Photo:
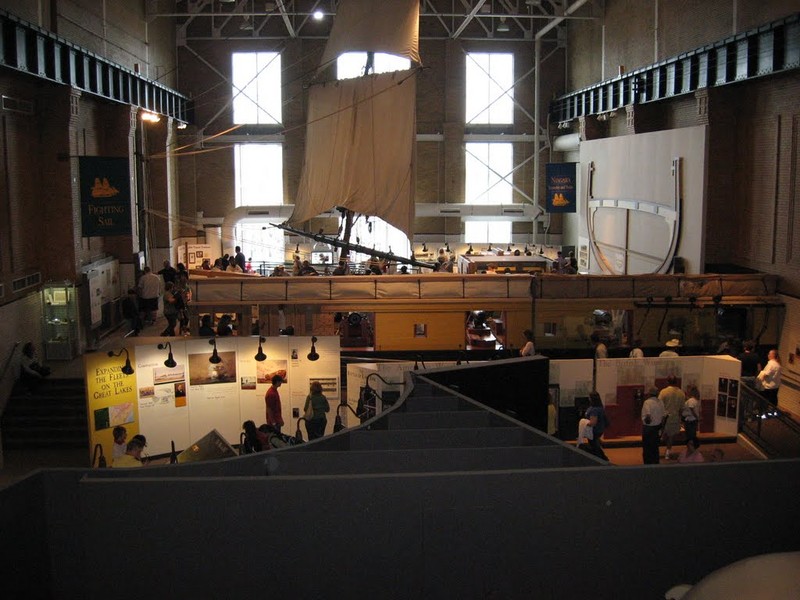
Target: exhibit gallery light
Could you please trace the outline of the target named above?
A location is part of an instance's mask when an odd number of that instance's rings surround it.
[[[316,350],[315,344],[317,341],[316,335],[311,337],[312,343],[310,351],[307,357],[309,361],[317,361],[320,357]]]
[[[121,372],[126,375],[131,375],[135,372],[131,364],[128,349],[124,347],[117,352],[108,351],[107,355],[109,358],[114,357],[119,357],[124,351],[126,356],[126,360],[124,365],[121,369]]]
[[[213,345],[213,351],[211,356],[208,361],[212,364],[218,364],[222,362],[222,360],[218,353],[216,342],[216,337],[209,340],[209,345]]]
[[[259,343],[257,352],[254,357],[255,361],[262,362],[266,360],[267,356],[263,351],[262,345],[266,340],[264,336],[259,336]]]
[[[164,343],[158,343],[158,349],[169,349],[168,357],[163,363],[165,367],[172,369],[178,365],[174,359],[171,346],[171,342]]]

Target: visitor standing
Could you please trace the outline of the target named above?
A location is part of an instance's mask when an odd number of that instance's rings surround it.
[[[271,381],[271,385],[268,389],[265,396],[266,412],[266,422],[275,429],[279,434],[284,423],[282,415],[282,411],[280,395],[277,389],[283,384],[283,378],[279,375],[274,375]]]
[[[769,351],[767,364],[757,377],[762,387],[762,395],[772,404],[778,406],[778,392],[781,382],[781,371],[782,369],[780,359],[776,348]]]
[[[162,286],[161,280],[156,274],[152,272],[149,266],[145,266],[137,285],[137,291],[140,299],[139,306],[142,312],[144,325],[150,325],[155,322],[158,306],[158,299],[161,294]]]
[[[644,464],[659,464],[659,446],[662,429],[664,425],[665,409],[663,402],[658,396],[660,391],[654,387],[650,389],[648,398],[644,402],[641,413],[641,417],[643,426],[642,435],[642,455]]]
[[[327,398],[322,393],[322,386],[319,381],[312,381],[310,384],[310,392],[306,399],[304,409],[304,415],[306,419],[306,428],[308,433],[309,441],[323,436],[327,423],[327,414],[330,408]]]
[[[598,392],[592,391],[589,395],[590,406],[586,412],[586,418],[596,417],[593,422],[593,436],[589,443],[593,450],[593,453],[604,460],[609,460],[602,449],[601,438],[609,424],[601,397]]]
[[[521,356],[531,356],[535,354],[535,349],[533,340],[534,336],[533,331],[529,329],[525,329],[523,332],[523,337],[524,335],[526,341],[523,347],[521,348],[520,353]]]
[[[685,434],[687,440],[697,438],[697,433],[700,417],[700,409],[699,392],[697,386],[692,384],[687,387],[686,392],[687,398],[682,409],[681,414],[684,426]]]
[[[240,246],[235,246],[235,253],[234,260],[236,265],[240,268],[242,272],[247,272],[246,257],[242,251]]]
[[[664,429],[665,446],[666,446],[664,458],[668,460],[672,458],[671,451],[675,437],[680,430],[680,415],[686,401],[686,397],[683,391],[677,387],[677,379],[674,375],[670,375],[667,379],[667,386],[659,394],[659,399],[663,402],[667,418]]]
[[[165,260],[163,263],[163,268],[157,273],[163,277],[164,284],[172,282],[175,283],[177,278],[177,270],[171,266],[170,260]]]

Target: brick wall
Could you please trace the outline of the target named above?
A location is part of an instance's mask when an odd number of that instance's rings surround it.
[[[796,99],[800,93],[800,74],[794,72],[708,90],[709,153],[708,158],[706,249],[706,262],[731,263],[781,276],[780,291],[800,295],[800,199],[796,190],[800,120]],[[654,37],[653,3],[628,0],[608,0],[602,20],[570,24],[569,51],[569,89],[576,89],[598,81],[597,56],[605,55],[606,77],[616,75],[616,69],[610,72],[611,66],[622,64],[629,70],[712,42],[738,31],[746,30],[797,11],[797,2],[773,1],[758,3],[738,3],[734,21],[733,4],[726,0],[700,2],[685,0],[659,4],[658,35]],[[653,112],[645,122],[645,130],[685,127],[704,122],[695,97],[690,95],[648,105],[647,110]],[[610,121],[609,136],[629,133],[620,118]],[[598,42],[596,31],[605,25],[605,48]]]

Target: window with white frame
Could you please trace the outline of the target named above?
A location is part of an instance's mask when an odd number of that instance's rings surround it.
[[[513,145],[509,143],[465,143],[465,204],[499,205],[511,204],[513,200],[513,188],[511,182],[513,166]],[[507,220],[477,221],[465,221],[465,243],[511,243],[511,222]]]
[[[468,53],[466,57],[466,124],[512,124],[514,104],[513,100],[514,70],[513,53]]]
[[[235,206],[283,205],[283,180],[282,145],[277,143],[257,144],[234,144],[234,160]]]
[[[232,95],[233,123],[238,124],[278,124],[282,122],[281,73],[281,58],[279,53],[273,52],[232,53]]]
[[[472,220],[464,222],[465,228],[464,239],[465,243],[484,244],[508,244],[512,242],[512,229],[511,222],[507,220],[485,221],[473,221]]]
[[[271,225],[270,222],[253,222],[247,221],[239,224],[236,228],[236,245],[240,245],[247,259],[255,263],[265,262],[270,264],[285,263],[285,242],[284,231]]]
[[[351,240],[363,246],[369,247],[382,252],[391,252],[397,256],[409,257],[411,250],[409,241],[405,233],[396,228],[377,217],[359,217],[354,223],[351,235]],[[352,262],[361,262],[366,261],[370,258],[368,255],[351,253],[350,257]]]
[[[337,79],[348,79],[358,77],[364,74],[367,58],[367,52],[348,52],[339,56],[337,60]],[[383,73],[401,70],[406,70],[410,68],[410,60],[406,58],[390,54],[382,53],[374,53],[373,73]]]
[[[486,143],[465,143],[465,204],[489,204],[496,205],[512,203],[513,199],[512,177],[513,163],[513,145],[509,143],[494,142]]]

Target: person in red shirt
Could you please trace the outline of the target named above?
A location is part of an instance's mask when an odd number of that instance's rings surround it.
[[[284,423],[282,416],[280,396],[278,390],[284,379],[279,375],[274,375],[271,380],[272,384],[268,389],[265,396],[266,410],[266,423],[271,426],[279,433]]]

